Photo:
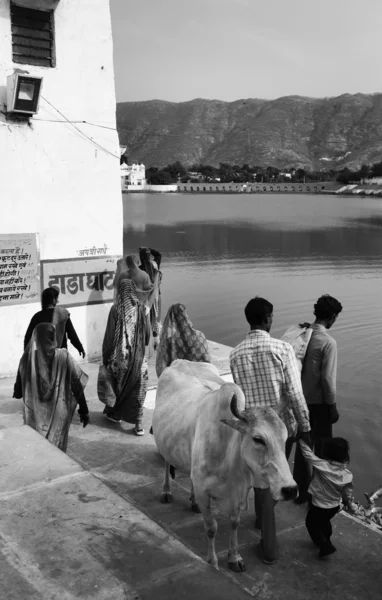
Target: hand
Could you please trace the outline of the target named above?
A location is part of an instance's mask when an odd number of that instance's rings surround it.
[[[80,414],[80,421],[83,425],[83,429],[84,428],[89,424],[90,420],[89,413],[85,413],[87,414]]]
[[[304,441],[310,448],[312,444],[311,440],[311,436],[310,431],[308,432],[304,432],[300,431],[297,435],[297,439],[302,439],[300,440]]]
[[[307,322],[305,322],[298,325],[300,326],[298,327],[303,328],[309,328],[311,324]]]
[[[329,405],[329,419],[331,424],[333,424],[337,423],[340,417],[340,416],[337,409],[336,404],[333,404]]]
[[[81,355],[84,360],[86,355],[84,350],[84,349],[83,349],[79,351],[80,357]]]
[[[349,514],[354,515],[357,513],[358,509],[358,505],[352,502],[348,502],[350,503],[345,503],[345,509]]]

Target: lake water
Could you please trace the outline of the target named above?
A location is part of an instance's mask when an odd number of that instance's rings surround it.
[[[351,441],[351,467],[355,476],[356,496],[361,502],[363,493],[382,483],[382,468],[378,465],[382,447],[382,373],[381,369],[382,341],[382,199],[305,195],[238,195],[124,194],[124,253],[137,252],[138,246],[149,246],[162,252],[162,282],[163,316],[172,303],[183,302],[195,326],[204,332],[208,339],[233,346],[243,339],[248,330],[243,311],[248,300],[256,295],[264,297],[274,304],[273,336],[280,337],[290,324],[313,320],[313,305],[320,295],[328,293],[340,300],[344,308],[331,332],[338,345],[338,406],[342,417],[335,428],[336,434],[346,437]]]

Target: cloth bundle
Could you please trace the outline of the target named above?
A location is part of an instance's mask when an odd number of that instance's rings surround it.
[[[305,356],[311,337],[313,331],[308,323],[303,325],[294,325],[288,328],[287,330],[281,338],[281,340],[285,341],[291,344],[295,354],[300,372],[302,371],[303,364]]]

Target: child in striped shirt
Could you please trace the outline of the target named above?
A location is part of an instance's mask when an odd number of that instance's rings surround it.
[[[326,440],[324,447],[323,454],[325,458],[318,458],[304,441],[299,441],[302,453],[305,459],[313,469],[313,476],[308,490],[312,497],[311,503],[306,518],[306,526],[312,540],[319,548],[319,557],[322,558],[335,552],[336,548],[331,541],[332,529],[331,520],[340,509],[341,497],[349,512],[354,513],[357,506],[352,502],[353,476],[348,467],[349,459],[349,443],[344,438],[336,437]]]

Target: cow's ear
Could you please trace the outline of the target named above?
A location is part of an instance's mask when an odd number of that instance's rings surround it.
[[[247,432],[247,425],[244,421],[231,418],[233,419],[221,419],[221,422],[226,425],[237,430],[241,433],[243,433],[243,434]]]

